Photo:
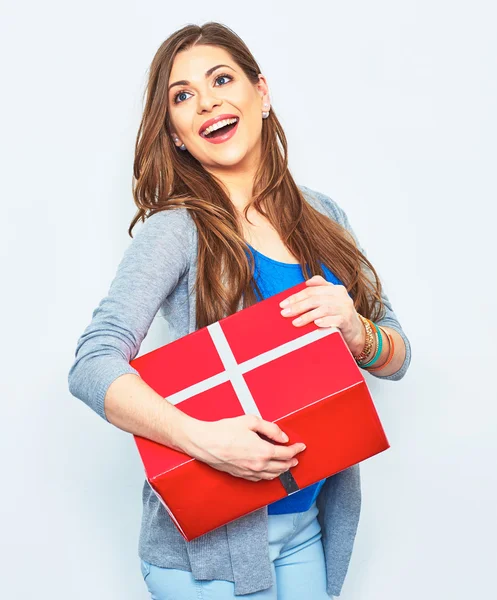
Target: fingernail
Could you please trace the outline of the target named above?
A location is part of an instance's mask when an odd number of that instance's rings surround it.
[[[287,306],[288,306],[289,302],[289,300],[287,299],[280,302],[280,307],[283,308]]]
[[[286,443],[289,439],[289,437],[287,436],[288,435],[282,432],[282,438]]]
[[[303,445],[302,450],[304,450],[306,449],[306,447],[303,443],[302,447]]]

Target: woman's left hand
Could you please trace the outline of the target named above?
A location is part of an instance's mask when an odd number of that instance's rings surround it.
[[[296,326],[303,326],[313,321],[318,327],[335,327],[339,328],[345,341],[353,355],[358,355],[363,349],[365,342],[365,331],[364,326],[355,308],[353,300],[343,285],[335,285],[317,274],[305,282],[307,287],[286,299],[280,303],[281,313],[284,317],[291,317],[300,316],[291,322]]]

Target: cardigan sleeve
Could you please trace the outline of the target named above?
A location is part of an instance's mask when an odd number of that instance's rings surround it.
[[[367,372],[376,378],[396,381],[403,378],[409,367],[411,360],[411,344],[401,325],[383,285],[381,297],[385,308],[385,313],[384,317],[377,321],[377,324],[394,329],[403,339],[406,349],[406,355],[403,363],[398,371],[390,375],[380,375],[374,372]],[[345,211],[331,198],[319,192],[312,191],[313,195],[322,203],[328,214],[332,218],[345,228],[352,236],[359,250],[367,257],[366,251],[362,248],[355,232],[352,227]],[[308,187],[304,189],[311,191]]]
[[[77,341],[73,363],[68,374],[69,392],[84,402],[107,422],[104,406],[105,395],[111,383],[120,376],[127,373],[140,374],[128,363],[136,357],[153,320],[165,299],[169,296],[189,267],[191,244],[188,210],[183,208],[178,208],[155,213],[145,220],[124,253],[108,292],[93,311],[91,321]]]

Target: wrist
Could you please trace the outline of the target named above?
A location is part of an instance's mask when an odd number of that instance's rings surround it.
[[[367,341],[366,330],[361,321],[360,332],[357,337],[356,340],[349,345],[350,350],[354,357],[359,356],[364,349]]]
[[[374,348],[375,337],[371,322],[360,314],[357,312],[358,319],[362,322],[361,341],[362,344],[357,351],[352,352],[354,358],[359,365],[365,361],[370,356],[371,352]]]
[[[185,453],[193,457],[195,445],[193,440],[196,439],[197,419],[191,417],[176,407],[170,406],[175,410],[166,416],[165,422],[167,429],[167,433],[168,445],[175,450]]]
[[[204,445],[202,441],[203,436],[209,423],[189,416],[179,411],[182,415],[177,423],[176,442],[179,450],[195,459],[203,460],[206,454],[203,448]]]
[[[372,347],[368,354],[360,361],[358,361],[358,366],[362,368],[363,366],[364,365],[368,363],[372,360],[376,353],[378,348],[377,336],[375,334],[374,342]]]
[[[365,369],[377,363],[381,355],[382,351],[382,338],[381,333],[378,327],[374,322],[370,321],[372,328],[374,336],[374,342],[373,347],[367,357],[366,357],[358,363],[360,367]]]

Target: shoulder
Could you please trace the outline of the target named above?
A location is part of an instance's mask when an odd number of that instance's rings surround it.
[[[179,207],[155,212],[145,218],[144,222],[138,222],[133,232],[133,237],[126,251],[126,256],[129,261],[133,259],[143,261],[149,260],[155,262],[161,261],[166,265],[172,260],[179,261],[185,264],[189,263],[191,259],[195,227],[194,222],[187,208]]]
[[[192,218],[187,208],[179,207],[155,212],[145,218],[145,222],[140,222],[136,233],[133,237],[138,242],[144,243],[153,240],[159,240],[166,245],[169,240],[191,240],[195,226]]]
[[[152,230],[161,230],[173,228],[188,230],[192,228],[194,224],[193,220],[188,209],[183,207],[177,207],[155,212],[146,218],[140,229],[146,228]]]
[[[345,226],[346,222],[346,215],[344,211],[338,203],[326,194],[303,185],[297,185],[304,195],[309,204],[322,213],[325,214],[339,223]]]

